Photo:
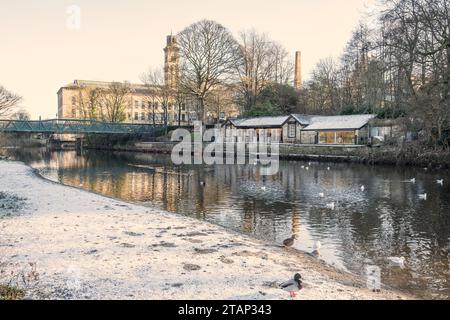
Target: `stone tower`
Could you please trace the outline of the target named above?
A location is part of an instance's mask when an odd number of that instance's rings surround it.
[[[176,87],[178,81],[179,65],[179,49],[176,41],[176,37],[170,34],[167,38],[166,48],[165,46],[164,51],[165,55],[164,66],[164,70],[165,84],[172,88]]]
[[[295,89],[300,90],[302,85],[301,65],[301,52],[299,51],[298,50],[295,54],[295,70],[294,85]]]

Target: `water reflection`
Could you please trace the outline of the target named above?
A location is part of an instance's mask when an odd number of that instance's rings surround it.
[[[299,237],[295,247],[311,252],[314,241],[320,240],[323,245],[321,258],[351,272],[363,273],[365,263],[382,267],[382,282],[406,290],[418,295],[439,298],[450,298],[449,250],[450,226],[450,176],[426,172],[420,169],[389,167],[374,167],[351,164],[314,163],[309,170],[303,170],[301,162],[281,162],[279,172],[276,176],[266,177],[260,175],[258,167],[241,165],[227,166],[188,166],[176,167],[171,164],[170,157],[159,155],[96,152],[90,151],[81,154],[74,151],[52,152],[43,149],[7,151],[39,170],[50,179],[103,194],[203,219],[269,241],[278,243],[295,233]],[[403,269],[389,267],[386,259],[390,256],[405,256],[407,268]],[[418,194],[428,192],[428,201],[419,200]],[[326,203],[336,202],[335,210],[326,209]],[[443,187],[436,183],[436,178],[443,178],[446,182]],[[404,182],[414,177],[418,180],[414,183]]]

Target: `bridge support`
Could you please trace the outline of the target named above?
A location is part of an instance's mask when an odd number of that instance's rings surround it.
[[[84,139],[82,138],[76,138],[76,144],[75,142],[76,150],[78,151],[82,151],[84,146]]]

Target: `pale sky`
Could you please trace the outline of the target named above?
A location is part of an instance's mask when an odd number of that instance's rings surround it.
[[[293,55],[296,50],[302,51],[303,80],[307,79],[314,65],[322,58],[339,56],[357,24],[376,0],[228,0],[224,1],[204,0],[70,0],[20,0],[8,1],[2,0],[0,4],[0,84],[24,97],[23,105],[33,118],[55,118],[57,111],[57,90],[75,79],[139,82],[139,76],[151,66],[162,67],[165,38],[171,31],[175,34],[191,23],[205,18],[215,20],[227,27],[235,36],[240,30],[252,28],[267,33],[272,39],[282,44]],[[72,4],[81,8],[81,20],[80,29],[74,30],[67,27],[68,14],[66,10]]]

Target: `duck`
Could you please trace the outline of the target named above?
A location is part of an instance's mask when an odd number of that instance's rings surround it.
[[[427,200],[427,193],[423,193],[425,194],[419,194],[419,199],[423,200]]]
[[[405,259],[404,257],[388,257],[387,259],[391,265],[398,266],[402,268],[404,267]]]
[[[326,204],[326,207],[329,209],[334,210],[335,208],[335,203],[333,202]]]
[[[320,255],[319,249],[320,250],[322,246],[322,245],[320,241],[316,241],[313,246],[313,252],[312,250],[311,255],[316,257]]]
[[[306,167],[303,165],[302,164],[301,169],[304,169]]]
[[[287,281],[279,285],[281,289],[290,293],[290,297],[292,298],[296,297],[296,292],[298,292],[303,289],[302,282],[302,276],[298,273],[294,274],[294,278]]]
[[[436,180],[437,184],[438,184],[442,186],[444,184],[444,180],[442,179],[438,179],[440,180]]]
[[[291,236],[291,238],[288,238],[283,241],[283,245],[286,247],[292,247],[294,244],[296,237],[295,233],[294,235]]]
[[[363,193],[365,191],[365,187],[363,184],[360,188]]]
[[[319,192],[319,197],[324,198],[325,196],[325,195],[322,191],[320,194]]]

